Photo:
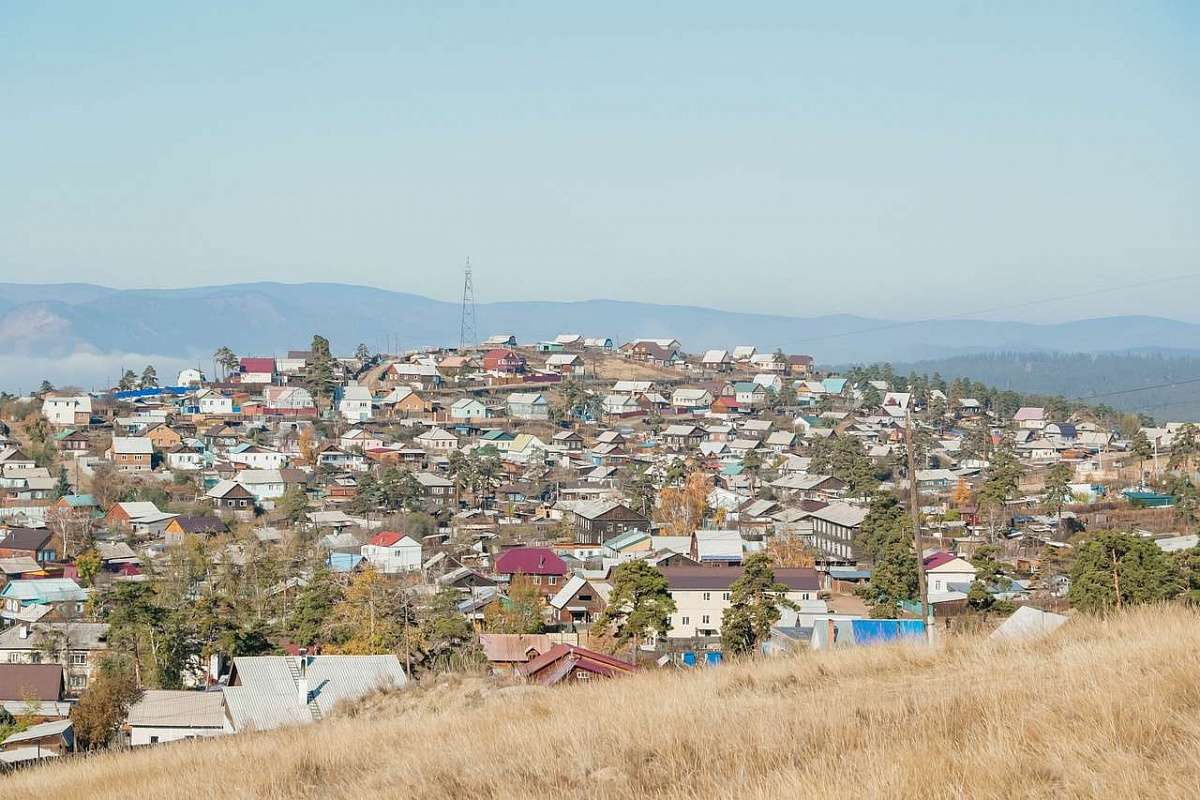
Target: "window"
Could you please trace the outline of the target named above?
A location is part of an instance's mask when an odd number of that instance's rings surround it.
[[[703,615],[702,618],[702,624],[710,624],[710,619],[709,615]]]
[[[730,600],[731,595],[728,591],[722,594],[722,599],[726,601]]]
[[[685,616],[681,617],[681,622],[680,624],[685,626],[690,624],[690,619],[688,616]]]
[[[20,663],[20,657],[19,653],[15,652],[9,652],[8,657],[8,663]]]
[[[35,664],[41,664],[41,653],[34,651],[30,653],[30,663]]]
[[[73,689],[81,689],[86,687],[87,681],[87,677],[83,675],[71,675],[69,678],[69,686]]]
[[[711,599],[710,594],[712,594],[708,592],[704,592],[702,596],[702,597],[704,601],[708,601]]]
[[[547,577],[547,581],[548,585],[553,586],[557,584],[557,576],[551,575]]]
[[[70,653],[70,664],[74,666],[85,666],[87,663],[87,653]]]

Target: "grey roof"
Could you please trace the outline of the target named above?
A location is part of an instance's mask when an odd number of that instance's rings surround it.
[[[307,656],[306,678],[310,703],[300,703],[298,683],[300,659],[288,656],[239,657],[234,662],[237,684],[223,689],[227,711],[235,730],[265,730],[293,724],[304,724],[329,715],[340,701],[362,697],[379,688],[405,686],[407,678],[398,658],[394,655],[332,656]],[[320,715],[313,715],[314,704]]]
[[[147,690],[138,702],[129,709],[127,724],[138,726],[204,728],[222,728],[224,723],[224,700],[221,692],[182,691],[168,690]]]
[[[109,627],[108,623],[70,622],[56,622],[52,623],[36,623],[29,626],[29,637],[20,639],[20,626],[15,626],[0,634],[0,650],[34,650],[42,646],[46,632],[50,631],[67,636],[70,650],[107,650],[107,638]]]
[[[69,719],[64,719],[40,723],[29,727],[4,739],[3,744],[17,743],[25,741],[30,741],[44,737],[59,734],[63,734],[72,729],[74,723]]]

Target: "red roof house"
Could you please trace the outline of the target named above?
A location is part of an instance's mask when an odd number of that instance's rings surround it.
[[[595,678],[610,678],[630,674],[637,670],[634,664],[591,650],[573,645],[559,644],[519,668],[520,674],[530,680],[546,686]]]
[[[526,368],[526,361],[521,355],[510,349],[504,348],[497,348],[487,352],[483,359],[483,367],[485,371],[508,374],[516,374],[524,372]]]
[[[495,561],[495,573],[511,577],[520,575],[525,576],[548,597],[556,593],[569,574],[569,570],[565,562],[549,548],[539,547],[518,547],[504,551]]]

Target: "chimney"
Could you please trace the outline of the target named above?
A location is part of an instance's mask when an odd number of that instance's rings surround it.
[[[29,638],[29,627],[27,623],[22,623],[19,628],[18,634],[20,639],[25,639]]]
[[[297,694],[300,705],[306,707],[309,702],[309,691],[307,677],[307,650],[302,647],[299,651],[298,661],[299,663],[299,675],[297,681]]]

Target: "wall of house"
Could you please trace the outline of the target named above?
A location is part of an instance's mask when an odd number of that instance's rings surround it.
[[[135,747],[182,740],[218,736],[233,733],[231,728],[160,727],[152,726],[135,726],[130,729],[130,745]]]

